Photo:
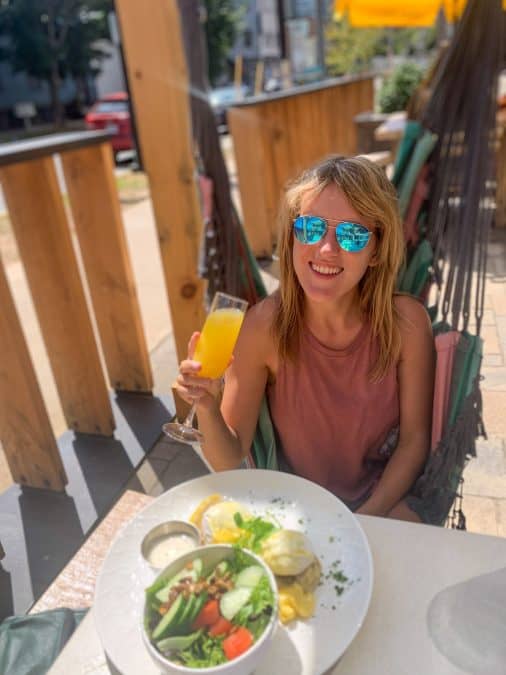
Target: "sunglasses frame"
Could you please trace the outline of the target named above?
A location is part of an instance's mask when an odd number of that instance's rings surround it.
[[[363,251],[367,246],[371,240],[371,236],[375,232],[360,223],[349,220],[334,220],[312,215],[300,215],[294,219],[292,225],[295,238],[302,244],[311,246],[319,243],[324,239],[330,227],[335,229],[336,240],[338,244],[345,252],[356,253]],[[318,240],[311,242],[302,241],[297,235],[298,228],[297,230],[296,224],[299,219],[315,219],[324,223],[325,229]],[[367,239],[361,248],[351,249],[344,247],[339,238],[342,234],[340,231],[340,227],[344,225],[351,225],[359,227],[362,231],[366,231],[368,235]],[[337,224],[333,225],[328,223],[333,222]]]

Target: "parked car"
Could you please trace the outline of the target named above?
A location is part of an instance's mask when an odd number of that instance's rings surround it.
[[[245,84],[238,87],[234,85],[226,85],[228,86],[219,87],[212,89],[209,96],[210,104],[213,109],[217,126],[219,131],[224,132],[228,131],[227,122],[227,108],[238,102],[242,101],[249,93],[249,89]]]
[[[85,120],[87,128],[91,130],[99,130],[106,129],[114,133],[111,141],[114,152],[134,149],[134,145],[131,126],[130,110],[128,100],[128,94],[125,92],[116,92],[108,94],[101,98],[94,104],[86,115]]]

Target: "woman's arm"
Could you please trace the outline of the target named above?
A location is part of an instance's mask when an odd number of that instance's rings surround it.
[[[269,347],[270,341],[267,300],[251,308],[245,317],[234,352],[234,358],[226,373],[224,390],[220,409],[218,388],[216,381],[196,377],[201,365],[190,358],[182,362],[178,379],[178,392],[186,401],[195,402],[200,429],[204,436],[202,451],[213,468],[218,471],[237,468],[250,449],[268,376],[266,351]],[[193,354],[198,335],[193,337],[189,347],[189,356]]]
[[[431,324],[425,308],[416,300],[408,296],[396,296],[395,302],[400,318],[400,326],[402,343],[400,359],[398,366],[398,377],[400,412],[400,433],[398,445],[386,466],[381,478],[371,497],[358,509],[359,513],[374,515],[386,515],[401,502],[418,477],[426,461],[430,448],[435,361],[435,352]]]

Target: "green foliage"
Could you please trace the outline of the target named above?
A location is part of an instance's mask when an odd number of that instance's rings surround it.
[[[326,31],[326,66],[330,76],[339,76],[344,74],[362,72],[370,69],[372,58],[376,56],[403,55],[408,57],[421,52],[426,52],[435,46],[436,38],[435,29],[405,28],[390,29],[386,28],[357,28],[350,26],[346,18],[329,22]]]
[[[390,77],[385,80],[379,94],[379,99],[380,111],[384,113],[388,113],[405,109],[412,94],[422,80],[423,74],[423,70],[418,66],[413,63],[407,62],[398,66],[394,71]]]
[[[368,69],[373,56],[386,54],[384,42],[383,30],[372,28],[363,29],[351,27],[345,18],[344,20],[331,22],[326,31],[326,67],[330,76],[339,76],[350,73],[357,73]]]
[[[209,63],[209,77],[211,84],[215,86],[221,75],[226,71],[227,63],[227,57],[234,43],[238,27],[242,14],[242,9],[238,9],[234,0],[205,0],[207,18],[205,26]]]
[[[107,14],[112,8],[109,0],[89,0],[80,4],[87,5],[87,11],[81,11],[80,20],[72,24],[69,29],[66,47],[66,63],[69,73],[76,78],[98,75],[101,69],[101,64],[104,59],[109,57],[109,53],[105,51],[97,45],[97,41],[109,37],[107,21]]]
[[[99,72],[99,64],[108,55],[93,44],[99,39],[108,37],[107,13],[112,8],[110,0],[0,0],[0,34],[3,38],[0,59],[8,62],[15,72],[24,72],[34,78],[50,83],[54,109],[59,105],[58,90],[60,80],[68,74],[81,78]]]

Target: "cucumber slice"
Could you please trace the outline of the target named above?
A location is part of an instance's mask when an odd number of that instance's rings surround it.
[[[226,572],[230,569],[230,564],[229,566],[228,560],[223,560],[211,569],[206,570],[205,576],[207,581],[211,581],[212,577],[220,577],[224,576]]]
[[[179,617],[172,633],[181,636],[187,634],[190,623],[190,620],[198,599],[196,595],[192,594],[186,602],[184,609]]]
[[[215,566],[213,570],[206,576],[208,581],[213,577],[222,577],[229,569],[229,564],[227,560],[223,560]]]
[[[196,576],[195,577],[195,581],[196,581],[201,578],[203,569],[203,561],[199,558],[195,558],[193,561],[193,570],[192,570]]]
[[[161,619],[153,631],[151,638],[155,641],[167,636],[172,632],[177,624],[178,618],[184,610],[186,605],[186,601],[182,595],[179,595],[166,613]]]
[[[221,597],[220,604],[220,611],[223,617],[230,622],[233,618],[242,607],[246,605],[250,598],[252,593],[252,589],[245,587],[237,587],[227,592]]]
[[[175,636],[166,638],[155,643],[155,645],[160,652],[165,653],[173,651],[179,651],[185,649],[190,646],[193,642],[199,638],[203,631],[201,629],[189,635],[183,636]]]
[[[163,588],[167,584],[167,580],[163,578],[159,578],[161,579],[156,580],[152,585],[145,589],[146,597],[147,599],[153,598],[159,590]]]
[[[251,565],[251,566],[244,568],[238,575],[235,581],[236,587],[241,587],[254,588],[258,583],[265,573],[263,569],[258,565]]]
[[[208,592],[203,592],[196,597],[197,602],[193,608],[192,615],[189,619],[188,624],[190,628],[205,604],[208,598]]]

